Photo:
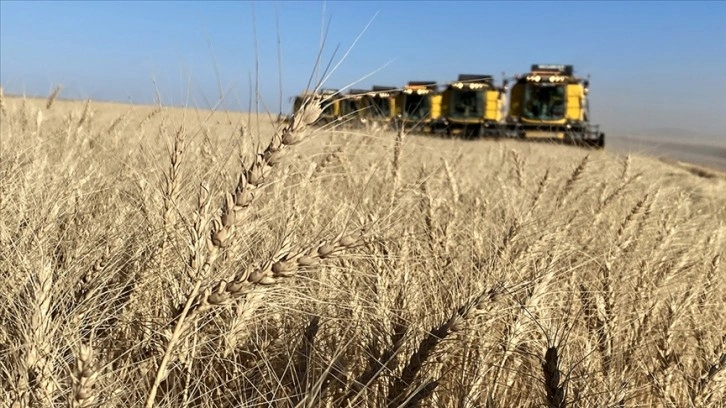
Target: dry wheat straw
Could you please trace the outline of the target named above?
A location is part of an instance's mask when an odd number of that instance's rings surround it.
[[[118,130],[123,130],[118,128],[122,128],[122,124],[124,124],[123,128],[124,126],[125,128],[125,123],[127,120],[129,112],[128,111],[119,115],[108,127],[106,131],[106,133],[111,134],[115,131]]]
[[[42,110],[38,109],[36,113],[35,122],[35,132],[36,136],[41,134],[41,127],[44,119],[43,115]]]
[[[557,197],[556,202],[561,206],[565,206],[568,197],[573,190],[575,186],[582,177],[590,158],[590,154],[586,154],[583,158],[573,171],[570,176],[566,181],[563,187],[559,196]]]
[[[438,385],[438,381],[424,380],[424,384],[413,387],[424,365],[432,354],[437,345],[444,341],[450,334],[462,331],[464,322],[469,316],[471,311],[491,295],[488,291],[471,299],[458,308],[450,317],[428,332],[419,343],[415,350],[408,359],[399,376],[394,379],[387,396],[387,405],[392,408],[413,400],[420,401],[432,394]]]
[[[397,153],[399,189],[394,206],[387,205],[393,179],[368,162],[395,155],[395,133],[389,133],[393,147],[374,146],[375,137],[362,137],[360,144],[377,156],[349,154],[344,171],[329,173],[330,153],[311,170],[328,172],[336,193],[347,199],[366,185],[354,214],[360,225],[379,221],[382,215],[393,221],[373,242],[351,234],[330,211],[335,206],[322,191],[328,181],[301,186],[270,170],[278,152],[244,162],[237,187],[205,183],[187,213],[186,168],[225,164],[215,148],[220,129],[209,127],[203,147],[184,142],[177,159],[173,140],[155,194],[152,181],[113,175],[120,160],[107,160],[117,153],[125,166],[144,172],[155,169],[129,148],[160,133],[153,128],[127,129],[119,122],[141,120],[151,109],[136,116],[98,115],[104,122],[81,120],[85,104],[56,104],[39,119],[36,101],[5,97],[0,175],[0,279],[9,302],[0,307],[0,355],[7,356],[0,368],[2,404],[51,406],[43,391],[50,383],[52,403],[80,406],[138,406],[157,387],[153,404],[183,406],[299,405],[304,406],[385,406],[395,384],[402,390],[393,405],[452,406],[589,406],[650,406],[719,407],[724,396],[726,351],[719,311],[724,299],[721,277],[723,251],[718,207],[721,184],[682,172],[665,176],[666,168],[637,159],[598,156],[598,167],[615,171],[587,171],[592,162],[562,171],[551,155],[565,152],[549,146],[519,149],[519,160],[512,157],[510,142],[470,144],[472,155],[445,161],[438,179],[416,171],[417,163],[439,161],[447,142],[425,139],[410,164]],[[441,320],[462,295],[500,280],[515,289],[494,311],[493,301],[485,302],[477,318]],[[539,349],[541,334],[532,328],[561,320],[572,321],[569,344]],[[147,293],[153,304],[126,301],[144,271],[179,278]],[[97,377],[93,360],[59,346],[78,336],[100,356],[110,355],[112,376]],[[85,137],[91,124],[104,130],[90,159],[105,165],[85,167],[86,147],[72,135],[80,122]],[[325,222],[340,236],[274,241],[277,234],[307,236]],[[343,268],[318,273],[313,264],[327,262],[358,246],[363,256],[336,260]],[[68,213],[34,220],[34,211],[55,202]],[[128,306],[127,316],[109,318],[102,308]],[[185,243],[174,235],[182,220],[186,227]],[[134,190],[136,183],[149,184],[130,195],[105,192]],[[157,246],[168,229],[167,254]],[[221,205],[213,203],[220,188],[227,193]],[[580,292],[580,304],[566,305],[573,293]],[[152,142],[149,158],[166,146]],[[313,202],[316,208],[304,214],[297,208]],[[430,335],[449,324],[443,339]],[[22,339],[16,357],[11,340]],[[69,375],[62,360],[75,361]],[[508,352],[501,375],[494,373]],[[149,262],[161,255],[165,266]],[[456,250],[441,243],[448,236]],[[165,312],[155,319],[151,307]],[[68,158],[83,159],[70,167]],[[571,362],[572,376],[563,369]],[[106,106],[91,104],[100,113]]]
[[[203,283],[202,277],[207,277],[221,251],[227,247],[233,234],[237,219],[237,212],[246,209],[251,203],[258,189],[264,185],[266,176],[274,165],[281,161],[285,146],[295,145],[303,141],[306,136],[305,131],[308,126],[315,122],[322,112],[318,100],[308,100],[293,117],[291,123],[275,134],[266,149],[256,155],[253,164],[244,166],[239,178],[235,194],[226,194],[221,219],[214,219],[215,227],[208,242],[206,259],[197,272],[196,280],[183,308],[175,318],[176,322],[166,345],[163,357],[157,368],[154,382],[147,396],[145,407],[150,408],[154,405],[158,388],[167,375],[167,366],[172,357],[172,352],[193,319],[186,320],[190,311],[196,315],[208,305],[218,303],[246,288],[245,282],[253,284],[268,284],[276,282],[270,275],[288,272],[286,260],[277,261],[262,271],[254,271],[244,278],[231,282],[228,286],[223,280],[215,292],[207,291],[202,299],[201,308],[192,309]],[[327,243],[319,248],[317,255],[321,257],[329,256],[338,248]],[[309,254],[301,254],[294,260],[302,265],[310,261],[307,267],[315,261]],[[279,265],[285,265],[282,269]]]
[[[94,387],[99,375],[98,364],[95,360],[94,351],[89,345],[83,344],[80,348],[79,352],[76,357],[76,363],[74,372],[72,377],[73,381],[73,390],[70,404],[72,408],[87,408],[96,405],[97,396],[94,392]]]
[[[5,98],[4,89],[1,85],[0,88],[0,116],[5,116],[8,114],[7,109],[7,104]]]
[[[19,376],[21,383],[19,387],[21,400],[32,405],[43,405],[48,406],[52,405],[55,382],[53,375],[53,347],[51,343],[53,323],[52,319],[53,271],[51,265],[46,263],[38,271],[33,283],[33,291],[34,303],[29,322],[29,333],[26,342],[26,352],[23,371]]]
[[[142,119],[137,126],[137,131],[141,131],[147,123],[151,120],[156,116],[162,112],[162,108],[161,106],[157,106]]]
[[[403,144],[406,138],[406,133],[402,123],[395,135],[394,144],[392,163],[392,171],[393,187],[394,194],[397,187],[400,183],[401,158],[402,154]]]
[[[559,355],[557,346],[550,346],[546,350],[542,367],[546,393],[546,401],[549,408],[566,408],[565,395],[565,390],[563,385],[561,385],[561,373],[559,364]]]
[[[690,391],[691,399],[696,406],[705,406],[708,400],[710,400],[714,393],[718,392],[717,386],[721,384],[721,395],[725,394],[726,386],[726,378],[717,378],[722,374],[726,372],[726,335],[722,335],[720,343],[714,353],[715,359],[708,361],[704,368],[702,373],[699,378],[695,379],[693,384],[690,387]]]
[[[62,88],[59,84],[53,90],[47,99],[46,106],[46,110],[50,110],[56,99],[60,93]]]
[[[526,177],[525,170],[525,159],[514,149],[511,150],[513,160],[515,164],[515,173],[518,185],[521,189],[524,187]]]

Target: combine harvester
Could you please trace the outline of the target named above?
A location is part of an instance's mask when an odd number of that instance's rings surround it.
[[[441,115],[441,106],[442,96],[438,89],[436,82],[428,81],[410,81],[397,96],[395,102],[398,113],[396,120],[396,125],[403,125],[406,130],[413,131],[419,131],[425,133],[430,133],[437,129]]]
[[[364,125],[372,123],[377,123],[384,126],[390,125],[397,115],[396,106],[396,97],[399,92],[396,88],[390,87],[374,86],[372,90],[362,90],[356,89],[349,91],[348,95],[340,98],[340,115],[339,122],[349,125],[356,126]]]
[[[493,75],[481,75],[459,74],[457,82],[450,83],[443,92],[441,106],[442,116],[436,127],[441,129],[450,136],[459,135],[469,138],[476,137],[497,137],[505,135],[502,130],[503,110],[506,98],[506,89],[507,81],[505,80],[499,89],[494,84]]]
[[[599,131],[599,126],[590,124],[588,94],[589,81],[576,77],[572,65],[532,65],[530,73],[518,77],[511,90],[510,101],[505,127],[507,135],[515,138],[554,140],[573,144],[593,146],[603,148],[605,143],[605,134]]]

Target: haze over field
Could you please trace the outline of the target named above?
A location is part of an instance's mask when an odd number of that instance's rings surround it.
[[[681,142],[724,146],[726,78],[726,2],[375,2],[98,2],[5,2],[0,3],[0,81],[8,94],[47,95],[56,84],[64,85],[63,97],[152,103],[158,95],[166,105],[214,106],[224,94],[223,108],[254,111],[255,103],[250,103],[255,81],[259,79],[260,109],[290,111],[289,98],[306,87],[324,31],[328,26],[322,64],[333,58],[336,64],[352,44],[353,48],[326,83],[327,87],[342,88],[357,80],[356,88],[367,88],[374,84],[400,86],[410,80],[451,81],[460,73],[482,73],[508,76],[527,71],[532,63],[572,63],[579,75],[591,75],[592,118],[610,136],[676,138]],[[282,91],[279,78],[278,33],[282,59]]]

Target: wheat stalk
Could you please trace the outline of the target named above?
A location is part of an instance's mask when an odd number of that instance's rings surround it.
[[[149,408],[153,407],[159,386],[167,374],[167,368],[174,348],[189,325],[187,318],[197,298],[203,282],[199,277],[208,276],[210,270],[222,250],[227,247],[232,236],[237,219],[237,212],[247,208],[254,198],[256,191],[264,185],[266,176],[272,167],[282,159],[283,147],[297,144],[303,141],[305,137],[304,130],[318,119],[322,111],[317,100],[309,100],[293,118],[290,124],[274,135],[269,145],[264,151],[257,154],[254,161],[250,166],[246,166],[240,176],[234,196],[227,194],[220,221],[214,218],[215,225],[207,246],[207,256],[197,273],[197,278],[184,306],[176,318],[175,326],[167,342],[163,357],[157,368],[154,382],[147,396],[145,406]],[[221,282],[218,290],[213,293],[207,291],[202,301],[202,310],[209,304],[217,304],[217,299],[225,293],[239,293],[247,279],[241,279],[231,283],[227,292],[225,282]],[[249,281],[254,284],[265,284],[274,283],[274,279],[260,271],[255,271],[249,275]],[[335,251],[336,247],[324,246],[319,249],[318,255],[324,257]],[[279,261],[269,268],[279,268]],[[311,258],[300,256],[304,261]],[[196,313],[201,309],[193,309]]]
[[[6,100],[4,92],[4,88],[0,85],[0,116],[4,116],[8,115],[7,106]]]
[[[56,85],[56,86],[50,94],[48,98],[47,97],[46,108],[48,110],[50,110],[56,99],[60,93],[62,88],[60,85]]]
[[[570,176],[566,181],[559,195],[556,200],[559,206],[565,206],[567,202],[567,198],[573,190],[574,187],[582,177],[590,158],[590,154],[586,154],[583,158],[573,171]]]
[[[551,408],[564,408],[566,407],[564,386],[560,384],[561,374],[559,364],[559,351],[557,346],[550,346],[546,350],[542,367],[546,392],[546,398],[547,406]]]

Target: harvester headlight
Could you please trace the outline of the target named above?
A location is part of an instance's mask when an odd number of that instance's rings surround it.
[[[548,77],[549,82],[555,83],[556,82],[562,82],[566,81],[567,77],[558,75],[553,75]]]

